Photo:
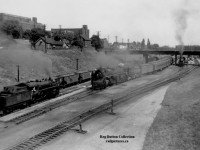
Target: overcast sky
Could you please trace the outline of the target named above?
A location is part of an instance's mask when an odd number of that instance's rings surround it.
[[[38,21],[47,25],[47,29],[56,28],[60,25],[64,28],[78,28],[84,25],[88,25],[90,32],[90,36],[100,31],[100,37],[104,38],[110,37],[110,42],[115,41],[115,36],[117,35],[120,42],[124,39],[125,43],[129,37],[130,41],[141,41],[143,37],[145,40],[150,39],[151,43],[157,43],[161,45],[168,45],[173,46],[177,44],[176,35],[177,28],[183,28],[181,32],[182,39],[185,44],[200,44],[200,14],[199,10],[200,6],[200,0],[0,0],[0,11],[6,13],[29,17],[37,17]],[[186,25],[182,26],[177,23],[177,15],[183,10],[188,13],[183,14],[179,20]]]

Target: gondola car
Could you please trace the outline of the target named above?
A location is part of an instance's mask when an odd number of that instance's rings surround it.
[[[60,87],[60,88],[64,88],[68,87],[81,83],[86,82],[91,80],[91,71],[78,71],[76,72],[71,74],[63,75],[59,75],[55,77],[55,79],[58,83]]]

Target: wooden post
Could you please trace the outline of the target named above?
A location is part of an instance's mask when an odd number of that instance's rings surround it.
[[[175,66],[177,63],[177,54],[175,54]]]
[[[19,82],[19,65],[17,65],[17,82]]]
[[[113,112],[114,100],[111,100],[111,114],[115,115],[114,114],[116,113]]]
[[[79,59],[76,59],[76,69],[78,72],[79,66]]]
[[[46,35],[45,37],[45,53],[47,53],[47,49],[46,42]]]

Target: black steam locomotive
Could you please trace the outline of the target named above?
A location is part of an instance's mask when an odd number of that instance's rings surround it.
[[[100,68],[93,72],[92,75],[91,81],[92,87],[94,90],[99,89],[103,89],[111,85],[120,83],[130,80],[128,79],[132,79],[142,76],[140,75],[150,74],[154,72],[156,72],[165,68],[171,65],[172,63],[172,57],[168,56],[170,57],[165,57],[160,59],[160,60],[150,62],[150,63],[132,66],[131,64],[130,66],[125,64],[124,66],[119,66],[115,68]]]
[[[38,80],[26,82],[24,83],[20,83],[16,85],[8,86],[4,87],[3,91],[0,92],[0,115],[4,115],[14,111],[18,109],[22,109],[35,103],[40,102],[47,99],[53,98],[59,95],[60,89],[62,89],[74,85],[88,81],[91,79],[91,71],[80,71],[73,74],[56,76],[54,80],[50,79],[52,78],[46,79]]]
[[[45,79],[43,80],[37,81],[32,81],[24,83],[20,83],[16,85],[3,87],[5,88],[2,90],[4,91],[0,92],[0,114],[7,114],[17,109],[20,109],[30,105],[37,102],[44,100],[44,99],[56,97],[59,93],[59,86],[57,82],[52,80],[53,79]]]

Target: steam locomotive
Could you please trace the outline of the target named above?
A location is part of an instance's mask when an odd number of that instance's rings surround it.
[[[91,79],[91,71],[78,71],[80,72],[76,72],[73,74],[56,76],[54,80],[50,78],[49,79],[45,79],[26,82],[24,83],[20,83],[15,85],[9,86],[4,87],[3,91],[0,92],[0,115],[4,115],[14,111],[15,110],[24,108],[38,102],[44,101],[42,100],[53,98],[59,95],[60,89],[62,89],[74,85],[88,81]]]
[[[111,85],[121,83],[138,77],[145,74],[149,74],[163,69],[172,64],[172,57],[165,57],[161,59],[160,60],[151,62],[147,64],[144,64],[136,66],[125,65],[123,66],[119,66],[115,68],[100,68],[93,72],[91,76],[91,81],[92,87],[94,90],[99,89],[103,89]]]
[[[44,100],[44,99],[56,97],[59,93],[59,86],[57,82],[52,80],[53,79],[46,79],[44,80],[39,80],[41,81],[35,80],[37,81],[32,81],[24,83],[20,83],[16,85],[3,87],[5,88],[2,90],[4,91],[0,92],[0,114],[7,114],[17,109],[20,109],[30,105],[37,102]]]

